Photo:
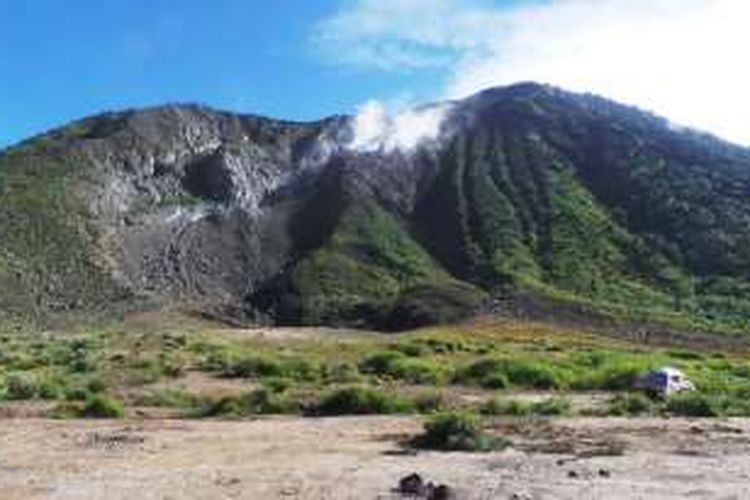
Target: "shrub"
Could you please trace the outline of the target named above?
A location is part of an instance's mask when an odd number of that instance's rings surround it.
[[[139,398],[136,403],[137,405],[158,407],[179,408],[192,408],[200,406],[202,401],[200,396],[193,394],[189,392],[177,389],[166,389],[153,391]]]
[[[57,399],[63,396],[65,392],[65,384],[60,379],[48,376],[42,378],[39,382],[37,388],[38,396],[43,399]]]
[[[279,414],[287,411],[291,408],[288,403],[269,391],[264,389],[258,389],[241,396],[226,396],[205,405],[199,410],[197,416],[204,417],[222,416],[237,417],[266,414]]]
[[[102,393],[90,395],[81,409],[80,416],[91,418],[118,418],[123,416],[124,412],[124,408],[122,402],[112,397]]]
[[[65,381],[65,385],[63,389],[63,394],[66,400],[73,401],[83,401],[87,399],[92,392],[103,392],[101,391],[92,391],[91,388],[98,389],[100,385],[99,382],[91,382],[97,377],[92,378],[79,374],[73,374],[66,377]]]
[[[494,374],[489,374],[480,380],[480,384],[483,388],[490,389],[504,389],[509,388],[511,384],[506,374],[502,373],[496,373]]]
[[[320,415],[340,415],[405,413],[413,410],[413,403],[395,394],[379,391],[365,387],[349,387],[334,390],[324,395],[315,407],[314,412]]]
[[[416,384],[437,384],[442,378],[442,371],[438,365],[433,361],[425,359],[417,359],[408,357],[400,352],[394,351],[385,351],[370,355],[363,359],[359,365],[359,369],[362,373],[382,376],[386,376]]]
[[[292,381],[286,378],[280,377],[273,377],[275,378],[270,378],[264,381],[264,385],[267,389],[273,393],[283,393],[292,385]]]
[[[668,399],[665,409],[669,413],[675,415],[695,417],[715,417],[721,415],[721,409],[716,398],[706,394],[694,392],[695,393],[685,393],[672,396]]]
[[[93,376],[89,379],[86,385],[88,391],[92,393],[98,393],[106,391],[107,387],[106,381],[100,377]]]
[[[50,411],[49,416],[52,418],[60,419],[79,418],[81,417],[82,408],[80,403],[64,402],[63,403],[56,405],[56,407]]]
[[[133,370],[129,375],[132,383],[136,385],[148,384],[157,382],[165,376],[165,368],[161,360],[156,357],[148,357],[135,360],[132,366]]]
[[[400,361],[393,366],[392,376],[397,379],[403,380],[410,383],[417,384],[439,384],[443,378],[441,369],[434,361],[419,359],[410,359]]]
[[[403,353],[396,351],[384,351],[371,354],[362,359],[359,364],[359,371],[365,374],[382,375],[390,375],[393,370],[394,365],[404,360],[406,357]]]
[[[433,353],[440,354],[463,352],[468,352],[472,351],[472,346],[462,339],[429,338],[419,341],[430,349]]]
[[[315,380],[320,372],[319,367],[300,357],[281,358],[268,355],[253,354],[237,357],[230,357],[224,361],[224,364],[220,370],[223,375],[228,377],[261,378],[274,377],[278,378],[285,377],[297,380]]]
[[[435,391],[431,391],[419,394],[413,398],[416,409],[419,413],[433,413],[442,410],[447,406],[442,393]]]
[[[626,416],[639,415],[653,412],[655,407],[655,403],[645,395],[640,393],[621,393],[614,396],[608,403],[607,413],[611,415],[620,416]]]
[[[13,400],[24,400],[34,398],[37,394],[37,382],[34,375],[26,373],[11,373],[6,380],[6,398]]]
[[[616,358],[602,362],[593,369],[585,370],[576,377],[571,384],[574,389],[591,390],[606,390],[615,391],[628,390],[632,389],[637,379],[650,370],[652,364],[639,361],[614,357]]]
[[[275,359],[267,356],[253,355],[249,355],[230,360],[228,364],[224,368],[224,375],[230,377],[256,378],[265,377],[280,377],[284,375],[284,370],[280,363]]]
[[[497,399],[490,399],[480,405],[479,410],[481,414],[488,415],[499,415],[524,416],[531,414],[531,409],[530,405],[517,400],[502,401]]]
[[[413,342],[399,342],[391,345],[390,347],[393,351],[398,352],[410,357],[419,357],[426,354],[426,350],[425,346],[419,343],[411,341]]]
[[[537,402],[531,404],[531,413],[536,415],[547,416],[558,416],[569,415],[572,411],[572,406],[569,400],[558,397],[553,397]]]
[[[416,438],[414,443],[417,447],[429,449],[452,451],[486,451],[503,449],[510,445],[508,441],[488,435],[483,428],[481,418],[477,415],[466,412],[448,412],[434,415],[427,420],[424,425],[424,433]]]
[[[490,415],[527,416],[533,415],[546,416],[558,416],[569,415],[572,410],[572,406],[570,402],[564,398],[554,397],[535,402],[527,402],[515,400],[500,401],[502,400],[492,399],[480,405],[479,410],[481,414]]]
[[[341,362],[330,365],[326,365],[323,371],[323,375],[327,383],[350,383],[359,381],[361,378],[358,368],[354,364],[346,362]]]
[[[597,389],[612,390],[625,390],[632,389],[637,379],[649,370],[645,367],[638,364],[617,364],[604,369],[601,383]]]
[[[547,390],[566,387],[568,383],[565,371],[561,369],[536,360],[523,358],[516,359],[512,358],[484,358],[473,363],[461,370],[454,379],[459,382],[476,384],[488,388],[504,388],[510,386]]]

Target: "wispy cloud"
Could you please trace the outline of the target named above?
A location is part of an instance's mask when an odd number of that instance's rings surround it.
[[[743,0],[557,0],[499,5],[487,0],[345,0],[339,12],[317,25],[313,38],[322,55],[330,62],[388,70],[417,70],[428,67],[445,68],[447,76],[442,89],[446,97],[461,97],[489,86],[506,84],[522,80],[536,80],[555,84],[574,90],[596,92],[662,113],[680,123],[706,129],[733,140],[750,143],[750,71],[744,63],[746,49],[750,44],[750,31],[746,25],[750,15],[750,3]]]
[[[496,12],[453,0],[348,0],[335,15],[319,23],[314,30],[313,41],[323,56],[330,62],[392,70],[408,70],[417,68],[451,66],[464,57],[466,50],[481,50],[493,36],[488,32],[500,19]]]

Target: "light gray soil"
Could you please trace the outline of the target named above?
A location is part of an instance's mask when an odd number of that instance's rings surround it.
[[[460,499],[623,499],[694,498],[737,499],[750,498],[750,420],[700,421],[677,420],[567,419],[550,422],[501,420],[494,423],[497,431],[508,435],[515,443],[514,449],[486,454],[429,452],[412,453],[398,444],[420,430],[420,419],[409,417],[349,417],[330,419],[276,418],[253,421],[55,421],[40,419],[9,419],[0,421],[0,497],[5,500],[26,499],[230,499],[387,499],[400,497],[392,491],[401,477],[415,471],[427,479],[452,486]]]
[[[515,449],[486,454],[427,452],[412,453],[398,444],[420,430],[419,419],[407,417],[360,417],[329,419],[279,418],[237,422],[193,421],[55,421],[39,419],[4,419],[0,431],[0,497],[6,500],[34,498],[77,499],[180,499],[184,498],[309,499],[338,499],[401,498],[393,489],[401,477],[415,471],[428,480],[450,485],[461,499],[565,499],[750,498],[750,420],[719,421],[590,419],[570,419],[548,422],[497,421],[496,429],[514,439]]]

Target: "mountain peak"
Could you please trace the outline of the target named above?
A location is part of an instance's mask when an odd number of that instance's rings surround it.
[[[316,122],[300,123],[221,111],[200,105],[171,105],[97,115],[36,138],[0,155],[0,232],[0,310],[7,314],[36,315],[175,305],[235,318],[302,324],[345,324],[393,328],[453,320],[516,297],[533,297],[538,303],[564,303],[602,314],[664,315],[721,329],[745,329],[745,302],[734,300],[750,289],[750,275],[745,265],[750,257],[750,151],[669,125],[666,120],[596,96],[572,93],[547,85],[528,82],[486,90],[461,101],[419,108],[407,115],[385,116],[379,112],[363,118],[339,116]],[[411,134],[407,142],[395,140],[403,130]]]

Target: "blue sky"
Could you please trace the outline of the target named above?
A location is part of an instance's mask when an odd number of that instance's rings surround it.
[[[0,0],[0,145],[6,145],[79,117],[107,110],[172,102],[200,102],[224,108],[292,119],[313,119],[336,113],[349,112],[368,97],[397,95],[406,91],[429,96],[437,71],[387,73],[360,67],[332,64],[319,54],[312,37],[317,22],[335,13],[340,4],[334,1],[192,0]]]
[[[281,0],[274,2],[253,0],[0,0],[0,147],[66,122],[101,111],[176,102],[199,102],[228,109],[302,121],[337,113],[352,112],[373,98],[391,109],[437,99],[462,97],[485,87],[535,79],[579,91],[591,91],[665,115],[677,124],[706,129],[737,142],[750,144],[750,98],[750,70],[743,63],[750,38],[746,23],[750,15],[750,1],[734,0]]]

